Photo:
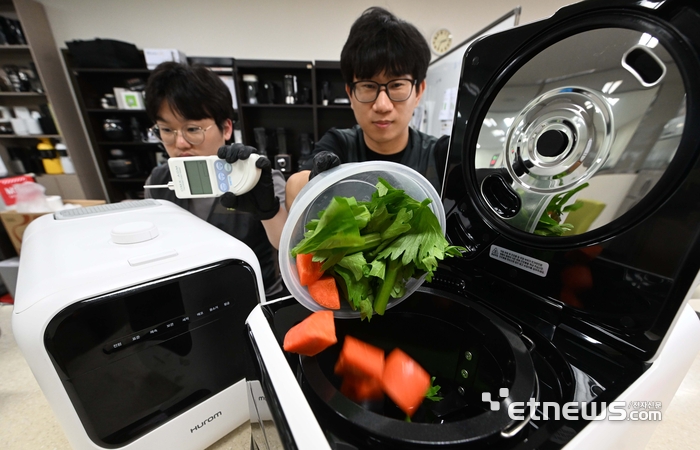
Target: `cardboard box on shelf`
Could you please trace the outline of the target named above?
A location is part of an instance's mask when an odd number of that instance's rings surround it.
[[[44,213],[19,213],[12,210],[0,212],[0,219],[18,255],[20,254],[23,233],[27,226],[35,219],[45,214],[50,214],[50,212]],[[105,204],[105,200],[64,200],[64,204],[76,204],[84,207]]]

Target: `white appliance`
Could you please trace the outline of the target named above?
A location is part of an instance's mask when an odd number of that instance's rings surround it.
[[[16,341],[74,449],[157,449],[204,449],[248,420],[245,374],[248,355],[244,319],[265,295],[257,258],[248,246],[172,203],[160,200],[143,200],[62,211],[37,218],[25,231],[12,322]]]
[[[697,91],[700,87],[700,5],[685,0],[590,0],[565,7],[550,18],[485,37],[470,46],[464,55],[443,186],[448,240],[469,250],[462,257],[446,260],[429,283],[370,323],[336,319],[337,344],[310,358],[283,353],[280,345],[287,330],[310,314],[293,300],[258,306],[247,320],[259,372],[248,383],[263,394],[251,395],[253,435],[259,448],[339,449],[643,449],[700,348],[700,322],[686,302],[700,280],[700,113]],[[389,351],[401,347],[435,377],[443,401],[424,401],[409,423],[391,401],[355,403],[343,395],[334,368],[344,337],[351,335]],[[639,174],[652,160],[657,175],[632,202],[616,203],[614,213],[596,224],[584,209],[577,212],[586,220],[566,222],[574,198],[587,199],[587,188],[609,174]],[[630,183],[613,185],[610,198],[624,198]],[[684,132],[670,141],[665,131],[671,124]],[[509,406],[521,404],[519,418],[508,414]],[[269,417],[254,416],[269,406]]]

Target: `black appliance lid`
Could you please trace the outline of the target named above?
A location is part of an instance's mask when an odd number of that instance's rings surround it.
[[[660,345],[699,269],[697,256],[700,204],[698,200],[698,147],[700,132],[697,103],[700,74],[698,58],[700,13],[696,1],[608,1],[588,0],[562,9],[549,19],[483,38],[470,47],[464,57],[443,197],[448,215],[448,237],[453,228],[451,239],[467,246],[477,269],[507,281],[538,298],[555,301],[614,347],[648,360]],[[513,266],[523,271],[515,280]],[[566,274],[578,271],[573,283]],[[479,229],[479,237],[474,241],[474,229]]]

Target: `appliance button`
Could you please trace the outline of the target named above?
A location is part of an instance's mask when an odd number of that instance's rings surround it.
[[[114,341],[106,345],[103,349],[105,353],[111,353],[122,350],[140,341],[143,334],[135,333],[121,338],[120,340]]]
[[[152,222],[144,221],[139,221],[122,224],[114,227],[111,231],[112,242],[119,244],[133,244],[148,241],[158,237],[159,233],[158,229]]]
[[[174,330],[178,330],[183,328],[187,328],[187,325],[189,321],[189,316],[183,316],[185,315],[174,318],[170,321],[165,323],[166,329],[168,331]]]
[[[208,307],[207,309],[208,313],[212,313],[218,311],[220,307],[220,305],[216,304],[218,305],[213,305]]]
[[[108,354],[113,353],[119,350],[122,350],[125,346],[125,342],[121,341],[116,341],[111,343],[107,345],[103,348],[103,351]]]

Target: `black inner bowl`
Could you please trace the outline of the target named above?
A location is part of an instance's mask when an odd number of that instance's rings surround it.
[[[338,344],[313,357],[300,357],[300,373],[302,385],[322,424],[350,437],[365,436],[371,441],[401,448],[450,445],[501,438],[503,432],[517,427],[518,423],[508,418],[507,405],[514,400],[526,402],[534,395],[536,379],[532,359],[518,332],[491,312],[476,305],[467,305],[463,298],[442,292],[422,288],[403,302],[390,310],[383,317],[375,315],[370,323],[353,320],[335,320]],[[408,423],[405,415],[389,398],[358,404],[338,392],[342,380],[332,372],[344,340],[347,334],[383,349],[388,353],[398,347],[415,359],[430,375],[436,377],[435,384],[440,385],[442,400],[435,402],[426,399]],[[482,398],[483,392],[490,392],[492,399],[500,402],[501,408],[493,412]],[[509,388],[509,397],[499,398],[500,388]]]

